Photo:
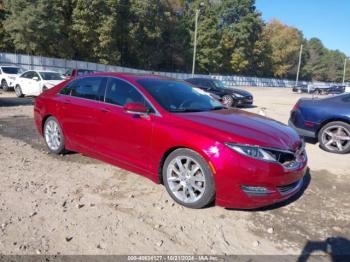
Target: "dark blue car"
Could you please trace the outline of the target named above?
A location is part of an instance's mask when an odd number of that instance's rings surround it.
[[[291,112],[291,115],[289,121],[289,125],[295,129],[301,136],[308,138],[317,138],[321,148],[329,152],[344,154],[350,152],[350,93],[344,94],[321,99],[313,98],[301,98],[296,104]]]

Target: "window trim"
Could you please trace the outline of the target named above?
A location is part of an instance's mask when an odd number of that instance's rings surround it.
[[[124,79],[114,76],[83,76],[70,82],[56,93],[57,95],[62,96],[73,97],[73,98],[85,100],[105,104],[116,106],[120,108],[122,108],[124,107],[116,104],[110,103],[109,103],[105,101],[107,89],[108,78],[114,78],[125,82],[133,87],[136,91],[140,93],[143,98],[147,101],[153,110],[154,112],[147,113],[160,117],[162,117],[161,113],[160,113],[149,99],[132,83]],[[92,77],[98,77],[107,78],[106,86],[104,94],[103,101],[101,101],[90,99],[74,96],[63,94],[62,94],[59,92],[69,84],[80,79],[90,78]]]

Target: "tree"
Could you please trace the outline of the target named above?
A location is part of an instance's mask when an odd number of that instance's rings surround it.
[[[70,58],[73,54],[73,49],[68,34],[69,31],[66,23],[65,11],[71,7],[71,0],[40,0],[36,1],[22,0],[5,0],[4,2],[6,10],[8,10],[9,14],[4,24],[5,29],[11,38],[17,50],[28,53],[39,55],[56,56],[64,58]]]
[[[283,77],[295,77],[297,69],[299,53],[300,47],[303,42],[303,37],[301,32],[295,28],[285,25],[278,21],[274,19],[265,27],[266,33],[269,37],[272,51],[271,57],[272,61],[273,72],[274,76],[282,78]]]

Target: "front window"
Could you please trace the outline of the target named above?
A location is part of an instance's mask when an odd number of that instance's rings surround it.
[[[221,103],[213,98],[206,92],[198,88],[192,87],[191,85],[181,81],[171,80],[147,79],[142,80],[137,81],[164,109],[170,112],[195,112],[215,110],[226,108],[221,105]]]
[[[20,74],[22,71],[22,69],[17,67],[2,67],[2,71],[7,74]]]
[[[215,87],[220,88],[225,88],[225,86],[223,82],[219,80],[212,80],[215,86]]]
[[[39,72],[43,80],[63,80],[63,78],[59,73],[51,72]]]

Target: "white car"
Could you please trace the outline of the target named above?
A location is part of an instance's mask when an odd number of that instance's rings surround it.
[[[0,81],[2,89],[7,92],[10,88],[14,88],[15,85],[14,85],[16,77],[24,71],[19,67],[11,66],[0,66],[0,76],[1,81]]]
[[[16,95],[19,97],[28,96],[37,96],[47,89],[49,89],[59,84],[65,80],[62,75],[56,72],[50,71],[37,71],[31,70],[33,71],[27,71],[22,74],[16,78],[15,87],[14,87]]]

